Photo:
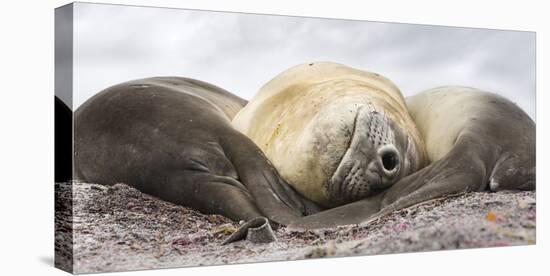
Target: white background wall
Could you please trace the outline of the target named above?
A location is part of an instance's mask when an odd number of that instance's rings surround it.
[[[549,78],[550,21],[543,1],[514,1],[512,5],[499,1],[378,1],[374,5],[360,1],[302,1],[280,0],[275,1],[213,0],[165,1],[157,0],[154,5],[163,6],[317,16],[324,17],[346,18],[512,29],[537,30],[537,94],[538,140],[537,246],[437,252],[287,262],[134,272],[115,275],[234,275],[391,275],[541,275],[549,271],[548,258],[550,254],[548,218],[548,199],[550,195],[546,187],[550,179],[545,160],[550,153],[548,143],[550,139],[548,121],[550,100],[545,92],[550,89]],[[53,8],[66,3],[65,1],[46,0],[2,2],[0,10],[1,25],[0,63],[2,91],[0,103],[0,170],[2,177],[0,197],[0,275],[68,275],[52,267],[53,251],[53,84],[54,77],[53,40]],[[148,0],[117,1],[108,1],[117,3],[152,4]]]

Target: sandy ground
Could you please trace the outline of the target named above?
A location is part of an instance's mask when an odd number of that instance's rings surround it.
[[[254,244],[245,240],[222,246],[223,242],[240,224],[218,215],[204,215],[190,209],[168,203],[142,193],[124,184],[108,187],[100,185],[74,182],[72,186],[66,183],[56,183],[56,265],[71,271],[71,253],[73,273],[82,273],[225,264],[303,259],[308,258],[379,254],[516,245],[535,244],[536,211],[535,192],[472,193],[433,201],[396,212],[375,221],[364,227],[350,226],[311,231],[298,231],[281,228],[275,231],[277,241],[269,244]],[[74,205],[70,205],[71,193]],[[71,237],[71,220],[73,233]]]

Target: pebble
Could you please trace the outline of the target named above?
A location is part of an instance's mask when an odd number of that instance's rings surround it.
[[[530,208],[530,207],[535,205],[535,199],[531,198],[524,198],[522,199],[518,199],[518,208],[523,209]]]

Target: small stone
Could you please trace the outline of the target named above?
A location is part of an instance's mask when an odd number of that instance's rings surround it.
[[[521,199],[518,199],[518,208],[523,209],[530,208],[530,207],[535,205],[536,203],[534,199],[532,198],[525,198]]]
[[[536,228],[536,223],[533,221],[525,221],[520,223],[521,225],[522,226],[526,228]]]
[[[91,185],[90,188],[92,190],[97,190],[102,191],[106,189],[105,187],[98,185]]]
[[[218,227],[213,229],[212,232],[213,234],[217,234],[221,233],[224,235],[229,235],[233,233],[238,229],[231,224],[229,223],[226,224],[224,224]]]
[[[493,212],[489,211],[486,215],[486,217],[485,217],[487,221],[491,221],[492,222],[496,221],[496,216]]]
[[[207,218],[207,220],[211,223],[219,223],[223,222],[223,217],[222,217],[218,215],[209,215]]]
[[[325,246],[321,247],[317,247],[313,249],[304,256],[306,258],[319,258],[323,257],[332,256],[336,254],[337,248],[335,242],[331,241],[332,242],[328,242]]]
[[[188,236],[184,236],[186,237],[183,237],[176,239],[172,241],[172,245],[177,245],[184,246],[188,245],[192,243],[192,241]]]

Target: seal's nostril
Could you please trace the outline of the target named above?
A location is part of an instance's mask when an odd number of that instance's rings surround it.
[[[385,170],[390,171],[394,170],[397,166],[399,161],[396,153],[392,151],[387,151],[382,154],[382,163]]]

